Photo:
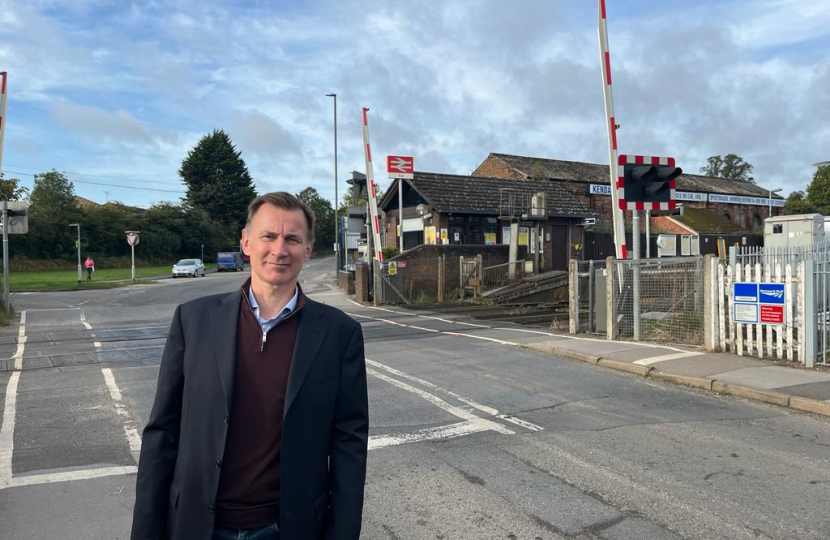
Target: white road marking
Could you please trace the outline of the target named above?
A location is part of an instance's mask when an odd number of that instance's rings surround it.
[[[432,333],[439,333],[449,335],[456,337],[465,337],[493,342],[505,345],[515,346],[519,346],[519,344],[513,342],[480,336],[473,335],[460,332],[443,331],[395,322],[387,319],[379,318],[351,313],[346,313],[353,317],[358,317],[386,323],[394,325]]]
[[[447,394],[471,407],[484,413],[521,426],[532,431],[542,431],[542,427],[523,420],[515,418],[508,414],[500,414],[497,409],[476,402],[449,390],[439,387],[433,383],[401,371],[376,361],[367,358],[365,362],[375,368],[381,369],[389,373],[414,382],[426,387],[440,391]]]
[[[628,345],[635,345],[640,347],[665,349],[675,351],[679,353],[686,353],[691,351],[685,350],[666,345],[653,344],[638,342],[632,342],[616,341],[604,339],[588,338],[557,333],[557,334],[541,331],[513,328],[508,328],[501,327],[497,328],[491,328],[495,330],[501,330],[523,332],[550,336],[555,338],[568,339],[580,341],[589,341],[608,344],[611,343],[616,343]]]
[[[5,405],[3,417],[3,423],[0,429],[0,486],[9,481],[12,477],[13,434],[14,435],[16,409],[16,397],[20,371],[17,371],[12,373],[7,386],[5,398]]]
[[[674,360],[702,355],[702,352],[691,352],[688,351],[679,353],[663,355],[655,357],[646,358],[633,362],[634,364],[646,366],[665,361]]]
[[[370,437],[368,444],[368,450],[375,450],[391,446],[458,437],[488,430],[489,428],[477,422],[466,421],[453,424],[422,429],[414,432],[391,435],[380,435]]]
[[[137,473],[137,466],[119,466],[94,469],[77,470],[36,475],[20,476],[6,480],[0,479],[0,490],[8,488],[75,481],[112,476],[128,475]]]
[[[506,345],[515,346],[519,346],[519,344],[517,343],[487,337],[461,333],[459,332],[455,332],[441,331],[442,334],[452,335],[458,337],[465,337],[482,340],[493,342]]]
[[[488,430],[508,435],[514,434],[515,432],[497,423],[480,417],[458,407],[453,406],[438,397],[423,390],[416,388],[396,379],[389,377],[367,367],[367,373],[392,385],[415,394],[436,406],[465,421],[463,423],[446,426],[441,429],[423,430],[419,432],[397,435],[387,435],[376,437],[370,437],[370,445],[375,449],[385,446],[430,440],[438,438],[456,437],[465,434]]]
[[[13,357],[14,359],[14,369],[18,371],[22,370],[23,358],[23,354],[26,341],[25,330],[26,312],[25,310],[21,312],[20,328],[19,328],[17,349]]]
[[[83,309],[80,309],[80,319],[82,323],[85,327],[86,329],[91,330],[92,326],[87,322],[85,317],[85,313]]]
[[[126,438],[129,444],[130,450],[137,464],[141,448],[141,438],[128,411],[122,402],[122,396],[110,368],[105,366],[102,371],[112,399],[115,401],[116,411],[122,418],[124,422],[124,430]]]
[[[471,323],[461,322],[461,321],[445,319],[443,318],[424,315],[417,315],[417,317],[428,319],[436,320],[447,323],[484,328],[490,328],[489,326]]]
[[[4,403],[3,422],[0,428],[0,486],[12,479],[12,461],[14,445],[14,433],[16,418],[16,399],[25,342],[25,333],[26,311],[24,310],[21,315],[18,337],[18,346],[15,355],[14,371],[11,375],[7,386]]]
[[[502,414],[495,416],[498,418],[517,425],[531,431],[542,431],[545,429],[543,427],[521,419],[512,416],[508,414]]]

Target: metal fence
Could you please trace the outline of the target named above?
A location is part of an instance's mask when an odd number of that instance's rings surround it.
[[[612,339],[627,339],[663,343],[677,343],[703,345],[704,311],[704,281],[702,257],[673,258],[638,260],[613,260],[613,271],[608,273],[607,283],[613,294],[613,312],[611,335]]]
[[[792,289],[786,292],[788,301],[792,303],[794,314],[781,328],[763,328],[756,324],[755,337],[759,344],[756,348],[758,355],[799,361],[809,368],[816,364],[830,365],[830,274],[830,240],[803,246],[755,248],[744,248],[730,253],[730,265],[734,272],[735,268],[754,269],[759,282],[782,282],[781,273],[787,281],[792,274]],[[761,332],[775,337],[773,345],[764,350],[761,338]],[[780,333],[783,337],[783,343],[786,353],[782,355]],[[752,349],[751,343],[749,350],[751,355]],[[787,266],[792,270],[787,273]],[[742,337],[739,333],[736,338]]]
[[[481,275],[481,286],[483,290],[487,290],[504,286],[515,281],[521,280],[524,276],[525,259],[520,261],[510,262],[483,268]],[[515,278],[511,278],[511,267],[515,268],[514,269]]]

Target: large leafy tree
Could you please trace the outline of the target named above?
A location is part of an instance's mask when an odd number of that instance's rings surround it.
[[[251,177],[240,152],[236,149],[228,135],[223,130],[214,130],[211,134],[204,136],[183,161],[179,173],[187,188],[185,200],[188,205],[204,211],[213,220],[221,224],[229,234],[239,234],[244,225],[247,215],[247,206],[256,195]]]
[[[63,173],[54,170],[35,175],[32,192],[30,196],[29,221],[30,229],[24,243],[16,242],[16,248],[22,248],[25,254],[34,258],[71,258],[75,251],[75,229],[70,229],[69,224],[80,222],[81,212],[75,199],[74,186]]]
[[[819,208],[808,200],[804,191],[793,191],[786,199],[784,203],[784,214],[789,215],[812,213],[823,213],[820,208]]]
[[[735,154],[727,154],[724,158],[719,155],[709,157],[707,161],[707,165],[701,168],[700,172],[706,176],[747,181],[754,184],[755,180],[752,176],[753,166],[741,157]]]
[[[327,254],[332,252],[334,241],[334,211],[331,203],[320,195],[313,187],[307,187],[296,195],[303,202],[311,207],[314,212],[316,217],[315,230],[315,241],[314,252],[321,253]]]
[[[20,186],[20,180],[16,178],[4,178],[4,174],[0,171],[0,201],[18,201],[26,198],[29,192],[28,188]]]
[[[807,200],[812,204],[819,208],[826,209],[830,209],[830,165],[825,165],[818,167],[811,182],[807,188]]]

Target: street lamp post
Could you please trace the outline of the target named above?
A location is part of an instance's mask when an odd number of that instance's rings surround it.
[[[77,249],[78,264],[77,267],[77,276],[78,284],[80,285],[82,281],[81,253],[80,240],[81,242],[80,231],[80,223],[69,224],[69,227],[75,227],[77,230],[77,243],[76,241]]]
[[[337,153],[337,93],[332,93],[325,96],[333,98],[334,118],[334,176],[335,198],[334,210],[335,232],[335,268],[336,272],[335,277],[337,277],[337,273],[340,269],[339,229],[338,224],[339,217],[338,214],[338,184],[337,180],[338,176]]]
[[[773,216],[772,215],[772,195],[779,192],[783,191],[783,188],[778,188],[774,190],[769,190],[768,209],[769,207],[769,217]]]

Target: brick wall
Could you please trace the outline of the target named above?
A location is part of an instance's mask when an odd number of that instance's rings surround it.
[[[355,283],[354,281],[356,301],[365,303],[369,301],[369,271],[368,264],[358,262],[355,266]]]
[[[489,155],[470,176],[499,178],[518,179],[524,179],[524,176],[516,171],[510,168],[500,160]]]
[[[349,295],[355,295],[355,273],[350,271],[338,271],[338,282],[339,288],[345,292]]]

